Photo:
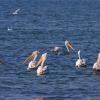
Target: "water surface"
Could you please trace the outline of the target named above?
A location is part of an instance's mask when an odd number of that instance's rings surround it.
[[[4,61],[0,66],[0,100],[38,100],[38,98],[45,100],[87,100],[89,96],[95,99],[93,100],[100,100],[100,75],[92,75],[92,66],[96,59],[97,55],[100,51],[100,0],[0,0],[0,60]],[[38,77],[34,71],[30,72],[26,70],[27,66],[22,63],[30,53],[34,50],[40,50],[41,54],[47,51],[47,49],[51,47],[58,46],[64,47],[64,40],[69,39],[73,44],[76,50],[76,52],[74,52],[70,55],[62,55],[56,56],[48,54],[48,57],[46,63],[48,65],[49,73],[42,77]],[[77,56],[77,50],[81,50],[82,57],[87,59],[87,68],[78,70],[75,68],[75,63]],[[18,15],[11,15],[17,8],[21,9]],[[12,29],[11,31],[7,31],[8,27]]]

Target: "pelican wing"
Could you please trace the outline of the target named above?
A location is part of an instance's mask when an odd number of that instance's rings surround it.
[[[33,60],[35,55],[33,54],[28,57],[27,58],[24,62],[24,64],[26,64]]]

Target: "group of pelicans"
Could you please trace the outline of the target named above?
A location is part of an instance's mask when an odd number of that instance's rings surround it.
[[[41,75],[45,74],[47,70],[47,66],[44,66],[45,60],[46,62],[47,54],[47,53],[42,54],[42,55],[38,61],[36,61],[37,58],[39,54],[39,51],[33,51],[33,52],[24,62],[25,64],[28,63],[28,69],[27,67],[28,70],[32,69],[36,69],[37,75]],[[87,66],[86,65],[86,59],[82,59],[80,53],[81,52],[79,49],[78,54],[78,58],[76,62],[75,66],[79,68]],[[96,61],[93,66],[93,73],[96,74],[98,70],[99,72],[100,68],[100,54],[99,52],[98,57]],[[64,52],[68,52],[69,54],[71,48],[74,52],[74,49],[71,43],[67,40],[65,42],[65,47],[68,49]],[[55,54],[61,54],[59,53],[63,52],[63,48],[61,47],[53,47],[55,48],[51,49],[51,53],[52,52]],[[18,9],[17,9],[11,14],[16,15],[19,13],[20,9],[19,7]],[[9,28],[8,27],[8,31],[11,31],[13,29]]]
[[[36,69],[37,75],[42,75],[46,74],[47,70],[47,66],[44,64],[47,58],[47,52],[41,55],[40,59],[38,61],[36,60],[39,54],[39,51],[33,51],[31,55],[24,61],[24,64],[28,64],[27,70]],[[81,58],[80,52],[82,51],[78,50],[78,58],[75,65],[77,68],[85,67],[86,65],[86,59]],[[97,61],[94,63],[93,68],[93,73],[96,74],[98,70],[99,72],[100,68],[100,52],[98,55]],[[50,51],[55,54],[61,54],[59,53],[63,52],[63,48],[61,47],[55,47],[50,50]],[[74,49],[71,43],[67,40],[65,42],[65,46],[67,50],[65,51],[69,53],[71,48],[74,52]]]

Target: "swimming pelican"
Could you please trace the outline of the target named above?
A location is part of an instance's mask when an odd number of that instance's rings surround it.
[[[80,49],[78,52],[78,60],[76,61],[76,65],[75,66],[79,68],[85,66],[86,64],[86,60],[85,59],[81,59],[80,53]]]
[[[65,52],[67,52],[61,47],[56,46],[52,49],[50,50],[55,54],[61,54]],[[74,49],[72,45],[67,39],[65,42],[65,47],[66,47],[69,54],[70,51],[70,47],[73,51]]]
[[[39,53],[39,51],[35,51],[23,62],[25,63],[29,63],[28,66],[27,70],[31,69],[36,68],[36,59]]]
[[[67,40],[65,41],[65,45],[66,47],[68,52],[70,52],[70,49],[74,50],[74,49],[71,43]]]
[[[20,8],[19,8],[12,13],[13,15],[17,15],[20,10]]]
[[[100,71],[100,52],[98,55],[97,61],[94,63],[93,68],[93,72],[95,75],[97,71]]]
[[[44,62],[45,62],[47,57],[47,53],[46,53],[42,54],[42,55],[38,62],[36,66],[39,66],[37,70],[37,75],[44,75],[46,73],[47,67],[48,66],[44,66]]]
[[[52,49],[51,48],[51,52],[52,52],[57,55],[61,54],[62,52],[62,48],[57,46],[56,46]]]

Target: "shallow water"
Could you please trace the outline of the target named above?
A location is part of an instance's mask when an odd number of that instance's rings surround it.
[[[93,100],[100,100],[100,75],[92,75],[92,66],[96,59],[98,52],[100,52],[100,1],[98,0],[18,0],[0,0],[0,64],[0,100],[87,100],[89,96],[95,99]],[[64,40],[69,39],[73,44],[76,51],[71,53],[70,55],[52,55],[48,54],[48,57],[46,63],[48,66],[49,73],[46,76],[38,77],[34,71],[30,72],[26,70],[27,66],[22,63],[30,53],[34,50],[40,50],[41,54],[47,51],[47,49],[51,47],[58,46],[64,47]],[[87,64],[86,68],[77,70],[75,67],[75,62],[77,58],[77,50],[81,50],[82,57],[87,59]],[[11,15],[17,8],[21,9],[17,15]],[[7,31],[8,27],[13,30]]]

